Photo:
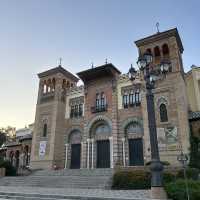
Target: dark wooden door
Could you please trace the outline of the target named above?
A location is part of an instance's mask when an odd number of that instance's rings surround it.
[[[97,141],[97,168],[110,168],[110,145],[109,140],[104,140],[100,141]]]
[[[72,144],[71,147],[71,169],[78,169],[80,168],[81,152],[81,144]]]
[[[142,139],[129,139],[129,163],[131,166],[135,166],[144,165],[144,161],[143,148],[143,144]]]

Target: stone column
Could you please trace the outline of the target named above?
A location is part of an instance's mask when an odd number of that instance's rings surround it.
[[[87,167],[89,170],[90,165],[89,167],[90,161],[90,157],[89,159],[90,155],[90,140],[88,137],[87,142]]]
[[[125,138],[122,138],[122,149],[123,163],[124,168],[126,166],[126,162],[125,151]]]
[[[68,144],[66,142],[65,147],[65,168],[64,166],[65,170],[67,168],[68,154]]]
[[[113,136],[109,137],[110,145],[110,168],[113,168],[113,137],[111,137]]]
[[[92,143],[91,152],[92,150],[91,159],[91,167],[93,170],[94,166],[94,139],[91,139],[91,145]]]

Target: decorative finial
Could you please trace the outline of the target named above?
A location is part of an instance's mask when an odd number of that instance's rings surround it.
[[[62,58],[59,58],[59,66],[62,66]]]
[[[105,62],[105,64],[108,64],[108,59],[106,57]]]
[[[157,33],[161,32],[159,30],[159,25],[160,25],[158,21],[156,24],[157,29]]]

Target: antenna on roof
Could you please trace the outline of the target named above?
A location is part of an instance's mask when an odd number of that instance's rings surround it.
[[[108,64],[108,59],[106,57],[105,62],[105,64]]]
[[[91,66],[93,70],[94,66],[93,62],[92,61]]]
[[[61,68],[62,64],[62,58],[60,56],[59,61],[59,65]]]

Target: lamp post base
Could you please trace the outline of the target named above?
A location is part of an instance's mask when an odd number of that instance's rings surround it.
[[[151,199],[165,200],[169,199],[167,197],[167,195],[163,187],[151,187]]]

